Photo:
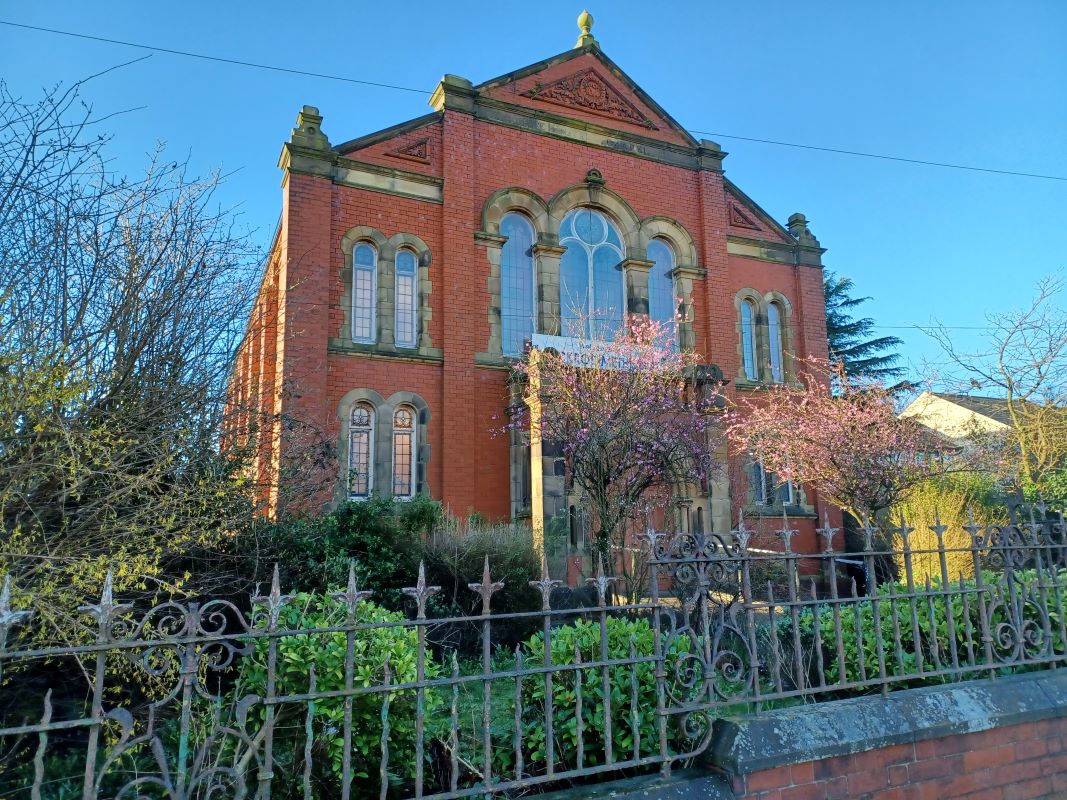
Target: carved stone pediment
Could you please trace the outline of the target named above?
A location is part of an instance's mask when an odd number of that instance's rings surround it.
[[[760,230],[760,226],[744,211],[735,203],[731,203],[729,209],[729,220],[731,225],[755,230]]]
[[[429,138],[424,138],[409,144],[404,145],[396,149],[389,151],[387,155],[394,157],[426,164],[430,163],[429,152]]]
[[[550,83],[538,85],[522,94],[527,97],[558,105],[582,109],[604,116],[643,126],[652,130],[659,130],[654,122],[595,70],[591,67]]]

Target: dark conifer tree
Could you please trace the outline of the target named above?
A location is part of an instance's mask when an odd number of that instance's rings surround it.
[[[824,296],[825,300],[829,359],[835,361],[842,362],[847,375],[881,380],[887,383],[904,375],[905,369],[899,365],[900,355],[895,349],[904,343],[896,336],[873,337],[877,326],[872,318],[855,316],[858,307],[871,298],[853,296],[854,283],[850,278],[840,277],[827,270],[824,280]]]

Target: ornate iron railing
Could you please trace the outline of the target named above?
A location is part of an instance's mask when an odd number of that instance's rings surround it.
[[[1058,665],[1067,658],[1067,532],[1061,518],[951,531],[939,524],[919,533],[906,527],[862,531],[856,552],[835,549],[839,531],[822,526],[820,553],[796,553],[788,519],[776,533],[781,552],[769,549],[743,524],[727,534],[646,535],[649,585],[637,602],[620,601],[602,570],[590,581],[596,601],[587,608],[555,608],[552,599],[560,584],[546,573],[531,584],[540,595],[540,609],[505,614],[493,613],[493,595],[500,590],[487,562],[482,580],[468,587],[481,598],[480,614],[434,618],[427,610],[436,591],[419,571],[408,616],[384,613],[350,576],[347,588],[327,597],[283,594],[277,580],[245,610],[226,600],[171,602],[142,610],[117,601],[107,580],[99,601],[79,609],[92,620],[93,639],[77,646],[35,647],[31,614],[13,609],[9,581],[0,596],[0,797],[67,798],[467,797],[514,791],[690,762],[708,747],[715,718],[783,704]],[[518,646],[496,646],[504,627]]]

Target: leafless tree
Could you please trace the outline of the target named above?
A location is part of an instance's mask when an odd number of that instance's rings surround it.
[[[963,351],[943,324],[928,331],[941,347],[949,362],[949,380],[989,395],[1003,397],[1011,426],[1003,435],[974,434],[983,454],[993,452],[1002,476],[1016,488],[1037,494],[1056,493],[1054,483],[1064,484],[1062,476],[1067,468],[1067,310],[1062,303],[1064,279],[1058,276],[1043,279],[1038,284],[1032,301],[1022,310],[986,314],[985,344],[973,351]]]
[[[252,494],[242,482],[247,460],[241,450],[219,453],[218,435],[231,360],[256,288],[259,253],[233,213],[217,205],[218,174],[193,178],[184,163],[167,160],[161,147],[151,154],[143,175],[130,179],[114,172],[107,156],[108,137],[97,132],[104,120],[80,99],[84,82],[26,101],[0,82],[0,521],[0,570],[31,596],[47,631],[70,631],[77,602],[97,591],[105,570],[116,572],[116,589],[152,591],[179,587],[185,559],[212,545],[250,517]]]

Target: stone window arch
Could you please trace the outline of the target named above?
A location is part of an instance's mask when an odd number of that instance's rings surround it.
[[[366,400],[359,400],[352,407],[349,417],[350,423],[348,439],[348,461],[347,470],[348,496],[350,500],[364,500],[369,498],[374,489],[374,431],[376,423],[376,409]]]
[[[414,408],[406,404],[401,404],[394,409],[392,420],[392,455],[391,494],[398,499],[409,499],[415,496],[417,489],[416,471],[418,438],[417,433],[416,413]]]
[[[518,331],[509,323],[508,331],[504,330],[504,316],[518,313],[525,320],[527,301],[532,307],[529,334],[543,332],[542,311],[543,275],[547,271],[542,262],[547,258],[558,260],[558,241],[548,233],[551,227],[548,204],[536,193],[521,187],[508,187],[494,192],[487,200],[482,209],[482,229],[475,234],[476,243],[485,248],[489,267],[487,288],[490,300],[487,312],[489,335],[485,351],[477,354],[475,359],[482,363],[504,366],[506,357],[513,358],[521,355],[521,351],[515,352],[515,342],[527,334],[525,322]],[[513,252],[504,253],[509,239],[507,217],[512,217],[511,225],[521,225],[513,217],[521,217],[532,229],[532,242],[527,255],[533,262],[529,298],[523,297],[520,309],[516,312],[514,300],[519,299],[513,294],[505,298],[504,284],[520,276],[513,272],[505,276],[504,258],[512,259]],[[520,281],[514,281],[508,290],[524,291]]]
[[[337,409],[340,426],[337,454],[340,474],[334,494],[335,505],[355,498],[350,495],[349,475],[352,468],[352,437],[366,429],[356,423],[360,421],[356,412],[361,408],[373,411],[369,443],[371,484],[369,493],[392,497],[394,486],[395,447],[397,410],[405,409],[410,413],[412,426],[403,430],[410,432],[410,482],[405,497],[429,493],[427,471],[431,453],[428,436],[428,426],[431,415],[428,404],[418,394],[404,391],[395,393],[387,398],[372,389],[359,388],[349,391],[341,400]]]
[[[640,231],[648,264],[655,264],[653,243],[659,240],[664,241],[672,248],[675,260],[671,276],[673,281],[675,297],[675,309],[678,316],[678,341],[680,349],[691,350],[695,348],[696,305],[694,301],[694,282],[706,279],[706,270],[698,265],[698,255],[695,241],[686,228],[676,220],[663,216],[652,216],[641,221]],[[632,291],[637,297],[643,292],[647,294],[651,310],[652,287],[650,282],[645,289],[641,285],[640,261],[631,261]],[[649,248],[653,248],[653,252],[649,254]]]
[[[428,435],[428,426],[431,416],[430,408],[422,397],[412,392],[402,391],[393,394],[383,402],[381,413],[389,413],[389,419],[393,421],[390,432],[390,462],[388,474],[392,476],[395,470],[394,451],[396,428],[396,411],[405,409],[413,415],[412,442],[411,487],[409,497],[419,494],[429,494],[428,473],[431,451]]]
[[[768,355],[767,362],[770,366],[769,380],[777,383],[795,381],[794,336],[792,321],[792,307],[788,299],[781,292],[769,291],[762,296],[767,317],[767,339]],[[772,327],[772,317],[777,314],[777,342],[774,341],[774,331]],[[776,350],[780,354],[779,367],[775,368]]]
[[[761,382],[763,373],[761,357],[762,329],[762,314],[763,298],[757,291],[743,288],[735,297],[739,369],[737,379],[741,383],[753,384]]]
[[[343,320],[337,338],[331,340],[331,345],[344,349],[361,350],[370,349],[374,352],[385,354],[399,353],[408,354],[415,348],[419,356],[440,357],[440,351],[434,348],[429,330],[432,313],[429,298],[433,288],[428,274],[432,254],[425,242],[417,235],[401,232],[387,238],[379,229],[368,226],[357,226],[346,232],[340,241],[345,263],[341,273],[342,287],[341,305]],[[362,244],[373,246],[377,253],[374,288],[375,335],[371,341],[356,336],[356,279],[359,265],[355,263],[356,252]],[[412,305],[401,310],[404,314],[412,310],[414,326],[414,344],[398,342],[399,319],[397,313],[398,276],[412,299]],[[410,267],[402,277],[397,274],[397,256],[405,266]],[[410,331],[410,323],[405,330]]]
[[[510,211],[502,218],[500,226],[501,235],[506,238],[500,253],[500,293],[501,347],[504,355],[516,357],[523,355],[525,344],[537,330],[535,310],[535,297],[537,289],[534,248],[536,237],[533,225],[524,212]]]
[[[792,308],[788,300],[782,293],[772,291],[762,294],[752,289],[742,289],[735,297],[739,367],[737,379],[740,384],[779,383],[795,380],[795,368],[793,354]]]
[[[648,274],[648,314],[651,319],[663,325],[670,330],[673,338],[677,341],[678,308],[677,293],[673,274],[676,261],[675,250],[665,238],[658,237],[651,240],[646,249],[647,260],[653,263]]]
[[[397,347],[408,348],[418,347],[418,313],[419,301],[417,256],[411,248],[405,246],[396,250],[395,263],[394,297],[395,343]]]

